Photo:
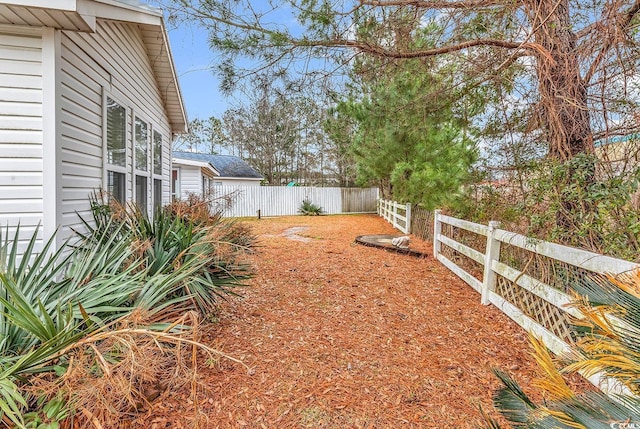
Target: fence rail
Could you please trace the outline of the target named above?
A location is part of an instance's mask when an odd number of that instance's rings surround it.
[[[481,294],[481,302],[486,305],[493,304],[527,331],[539,337],[552,352],[560,354],[569,350],[574,339],[570,324],[571,317],[582,317],[578,311],[568,305],[572,299],[568,292],[572,283],[594,274],[618,274],[639,268],[637,264],[584,250],[535,239],[499,228],[498,222],[491,222],[486,226],[446,216],[437,211],[434,217],[434,257]],[[589,377],[590,381],[607,392],[619,392],[622,386],[597,374]],[[464,258],[472,261],[471,267],[479,265],[483,268],[480,276],[478,270],[465,269]],[[479,251],[471,246],[472,242],[477,248],[478,238],[485,241],[484,251]],[[476,236],[477,240],[469,240],[466,245],[460,237],[469,237],[469,233]]]
[[[386,220],[393,225],[394,228],[398,229],[408,235],[411,231],[411,204],[401,204],[394,201],[379,199],[377,206],[377,213]]]
[[[490,222],[487,226],[447,216],[436,210],[433,219],[433,254],[435,258],[478,292],[482,303],[494,305],[528,332],[538,336],[553,353],[560,354],[569,350],[575,338],[571,328],[571,318],[583,317],[576,309],[566,306],[573,300],[569,292],[573,284],[595,274],[618,274],[640,268],[638,264],[575,248],[535,239],[516,233],[500,229],[498,222]],[[626,390],[620,384],[597,374],[587,378],[606,393],[619,393]]]
[[[566,305],[572,300],[568,292],[573,281],[578,281],[589,274],[620,273],[638,268],[637,264],[584,250],[530,238],[513,232],[499,229],[496,222],[482,225],[446,216],[436,211],[434,222],[434,257],[481,294],[482,304],[494,304],[525,329],[538,335],[554,353],[562,353],[570,347],[572,336],[569,325],[569,316],[579,317],[579,313]],[[462,242],[460,230],[474,234],[487,241],[482,252]],[[554,286],[545,281],[549,271],[560,277],[564,288],[559,288],[558,283]],[[483,268],[481,277],[478,271],[465,267],[465,257]],[[509,248],[521,250],[519,254],[508,252]],[[522,257],[527,259],[522,267]],[[447,225],[447,233],[442,232]]]
[[[243,186],[215,186],[212,191],[214,197],[223,200],[228,197],[229,205],[222,204],[225,216],[232,217],[246,217],[257,216],[259,210],[262,216],[282,216],[299,214],[298,210],[305,199],[323,208],[323,213],[330,214],[355,213],[375,213],[378,194],[378,188],[293,187]]]

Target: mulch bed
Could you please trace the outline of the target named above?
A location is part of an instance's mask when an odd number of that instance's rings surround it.
[[[192,427],[195,421],[208,428],[478,428],[481,424],[480,405],[494,416],[491,395],[500,384],[491,372],[492,366],[506,369],[527,388],[535,374],[526,334],[495,307],[481,305],[479,295],[431,257],[431,244],[412,239],[411,248],[430,254],[423,259],[354,244],[354,237],[365,234],[398,234],[390,225],[375,215],[288,217],[249,221],[260,241],[260,248],[252,257],[258,274],[243,291],[244,299],[233,299],[221,305],[217,322],[206,325],[204,341],[248,364],[250,370],[222,358],[214,365],[202,359],[199,369],[199,418],[195,418],[193,398],[188,386],[182,390],[167,392],[137,424],[145,428]]]

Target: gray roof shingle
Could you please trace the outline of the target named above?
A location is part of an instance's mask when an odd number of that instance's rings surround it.
[[[236,156],[226,155],[220,155],[204,154],[189,152],[182,152],[174,151],[172,156],[178,160],[182,159],[209,163],[214,169],[220,173],[220,177],[247,178],[263,178],[263,176],[240,158]]]

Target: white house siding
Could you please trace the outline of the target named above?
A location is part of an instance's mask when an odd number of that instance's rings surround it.
[[[132,142],[131,125],[134,114],[147,122],[151,129],[160,132],[163,137],[163,202],[168,203],[170,196],[170,159],[171,134],[167,115],[138,26],[131,24],[108,21],[98,21],[96,33],[62,32],[61,93],[62,110],[61,114],[62,214],[63,235],[69,235],[69,227],[80,225],[77,213],[89,217],[88,197],[93,190],[106,186],[103,180],[103,92],[125,106],[128,112],[128,142]],[[127,198],[131,199],[133,195],[132,175],[128,174]],[[127,147],[128,171],[132,168],[132,149]],[[153,201],[152,188],[153,178],[149,181],[147,201]]]
[[[202,195],[202,178],[201,167],[196,166],[179,165],[180,175],[180,194],[183,199],[187,197],[191,193],[199,195]]]
[[[43,130],[42,107],[43,91],[42,62],[42,37],[40,32],[26,29],[6,30],[0,27],[0,222],[3,232],[6,226],[14,227],[19,223],[22,231],[23,243],[43,221]]]

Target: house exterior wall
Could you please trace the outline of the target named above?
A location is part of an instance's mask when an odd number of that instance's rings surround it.
[[[202,195],[202,177],[201,168],[197,166],[181,165],[174,168],[180,168],[180,198],[184,199],[188,197],[189,194],[193,194]]]
[[[152,148],[154,132],[162,136],[162,174],[148,176],[147,200],[151,209],[154,199],[154,179],[161,180],[161,197],[163,205],[170,201],[171,149],[172,131],[139,25],[99,19],[95,33],[88,33],[42,28],[0,25],[0,227],[10,226],[10,233],[20,224],[22,247],[40,225],[40,238],[51,236],[59,228],[57,243],[62,244],[71,233],[71,228],[82,227],[77,213],[86,218],[90,217],[89,195],[95,190],[106,187],[106,141],[105,122],[106,98],[110,97],[126,108],[127,126],[126,200],[132,201],[135,195],[132,145],[134,117],[139,117],[148,125],[150,137],[148,161],[149,169],[153,168]]]
[[[43,220],[43,95],[42,32],[22,27],[14,28],[0,27],[0,225],[3,229],[9,225],[11,235],[19,222],[23,237],[30,237]]]
[[[126,173],[126,197],[128,201],[134,200],[133,145],[133,118],[138,117],[148,124],[152,136],[154,130],[162,134],[162,203],[167,204],[170,198],[171,157],[170,153],[172,136],[167,116],[138,25],[109,21],[98,21],[96,33],[85,33],[62,31],[60,79],[61,85],[61,113],[60,117],[61,209],[62,238],[70,234],[70,227],[81,226],[77,213],[86,218],[90,215],[88,197],[93,190],[106,187],[104,112],[107,96],[126,108],[127,126]],[[148,178],[147,201],[153,201],[153,178]],[[149,168],[152,168],[153,161],[149,150]]]

